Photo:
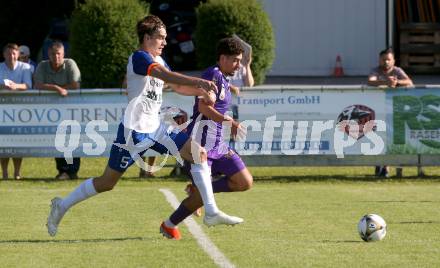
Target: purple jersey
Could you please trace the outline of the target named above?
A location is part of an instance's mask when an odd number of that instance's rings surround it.
[[[205,117],[199,112],[198,107],[199,98],[196,97],[193,109],[192,121],[187,129],[190,134],[193,131],[194,125],[198,120],[207,120],[205,124],[200,124],[204,127],[197,130],[196,140],[200,142],[200,131],[201,133],[201,145],[204,147],[208,147],[208,158],[218,159],[228,152],[229,147],[224,140],[222,123],[217,123]],[[231,104],[232,98],[231,92],[229,88],[229,83],[217,65],[207,68],[201,78],[212,81],[216,84],[218,91],[216,94],[216,99],[214,107],[218,112],[224,115],[228,110]],[[198,119],[200,115],[202,119]]]

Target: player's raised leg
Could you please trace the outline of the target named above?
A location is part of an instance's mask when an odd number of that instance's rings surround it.
[[[211,161],[210,168],[212,172],[225,174],[223,177],[213,182],[212,183],[213,192],[225,192],[246,191],[252,187],[253,177],[245,166],[240,157],[236,153],[231,150],[228,154],[220,158]],[[187,198],[183,200],[179,207],[174,211],[168,219],[163,222],[160,228],[160,231],[165,237],[175,239],[180,239],[181,235],[177,227],[181,222],[195,211],[203,206],[203,202],[198,187],[194,187],[192,192]],[[205,218],[204,221],[208,226],[216,220],[215,218]],[[233,223],[236,224],[243,222],[243,219],[233,217],[237,220]]]
[[[47,227],[49,235],[54,236],[57,234],[58,226],[66,212],[73,206],[78,203],[89,198],[94,196],[99,193],[112,190],[123,173],[113,170],[108,165],[102,176],[95,178],[90,178],[83,182],[73,191],[69,195],[64,198],[56,197],[51,201],[51,207],[49,215],[47,221]]]
[[[219,159],[213,161],[211,169],[214,174],[217,173],[224,174],[224,176],[212,182],[214,193],[225,192],[233,192],[244,191],[248,190],[252,187],[253,183],[253,178],[251,174],[238,154],[234,150],[230,149],[227,155],[225,155]]]
[[[58,226],[66,212],[73,206],[78,203],[96,195],[100,193],[112,190],[126,169],[134,163],[129,152],[113,144],[110,154],[110,158],[102,176],[94,178],[90,178],[81,183],[80,185],[64,198],[56,197],[51,201],[51,207],[47,221],[47,227],[49,235],[55,236],[58,230]],[[116,143],[126,144],[126,140],[124,134],[124,126],[120,124],[116,140]]]
[[[207,161],[207,153],[205,149],[198,144],[189,140],[184,145],[180,151],[182,158],[191,162],[191,170],[190,170],[193,180],[197,187],[205,208],[205,212],[204,223],[209,226],[212,226],[220,224],[234,225],[243,222],[242,218],[227,215],[218,209],[213,192],[211,178],[211,171]]]

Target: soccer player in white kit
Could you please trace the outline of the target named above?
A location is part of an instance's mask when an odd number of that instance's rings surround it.
[[[191,173],[202,198],[205,208],[204,223],[209,226],[221,224],[233,225],[243,222],[241,218],[227,215],[218,209],[215,201],[211,183],[211,173],[207,161],[207,151],[192,140],[183,132],[160,121],[159,113],[162,100],[162,89],[165,81],[179,94],[193,96],[200,96],[206,103],[213,104],[209,91],[217,91],[215,83],[199,78],[187,76],[170,71],[168,66],[161,57],[162,50],[166,44],[166,32],[165,25],[158,17],[151,15],[144,18],[137,23],[137,32],[140,44],[140,48],[129,57],[127,67],[127,88],[129,103],[123,121],[119,126],[117,137],[112,147],[108,164],[102,176],[88,179],[80,184],[74,191],[64,198],[56,197],[51,201],[51,209],[47,221],[48,233],[52,236],[56,235],[59,223],[67,211],[74,205],[99,193],[112,190],[127,168],[132,165],[135,161],[139,163],[140,156],[149,148],[160,153],[170,153],[178,160],[182,158],[191,162]]]

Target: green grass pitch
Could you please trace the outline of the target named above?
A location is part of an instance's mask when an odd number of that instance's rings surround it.
[[[426,168],[424,172],[431,176],[422,179],[415,177],[416,168],[404,168],[404,178],[375,179],[372,175],[374,167],[330,167],[324,168],[285,167],[281,168],[250,168],[256,180],[251,191],[240,193],[223,193],[216,196],[219,207],[226,212],[243,217],[246,221],[241,225],[233,227],[221,226],[206,229],[200,218],[196,218],[202,229],[223,254],[237,267],[440,267],[440,176],[440,168]],[[159,225],[173,210],[159,189],[168,188],[180,199],[184,198],[185,179],[168,176],[170,167],[160,171],[157,178],[145,180],[136,179],[138,168],[132,167],[112,192],[102,194],[75,206],[63,219],[56,237],[52,238],[48,236],[45,226],[50,200],[55,196],[64,196],[88,176],[99,175],[106,163],[106,159],[82,159],[81,180],[67,181],[55,181],[55,164],[53,159],[23,159],[23,181],[0,180],[0,267],[216,267],[215,263],[200,247],[185,225],[181,224],[182,240],[178,241],[167,240],[158,233]],[[372,243],[362,242],[357,233],[357,222],[365,213],[375,213],[381,215],[388,223],[388,233],[383,241]]]

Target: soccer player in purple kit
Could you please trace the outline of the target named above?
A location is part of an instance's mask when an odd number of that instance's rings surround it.
[[[184,132],[178,131],[171,126],[160,120],[159,113],[162,102],[162,93],[164,82],[167,82],[178,94],[201,97],[200,102],[213,103],[214,101],[208,92],[217,90],[216,86],[212,81],[183,75],[171,71],[160,55],[166,43],[166,32],[165,25],[158,17],[151,15],[140,20],[136,27],[140,48],[129,57],[127,67],[127,90],[129,101],[123,120],[119,126],[116,140],[111,149],[108,165],[100,177],[90,178],[83,182],[73,191],[63,198],[57,197],[52,199],[50,212],[47,221],[47,228],[49,235],[53,236],[57,234],[59,224],[67,211],[75,205],[100,193],[112,190],[128,167],[135,162],[139,162],[142,155],[148,148],[160,153],[169,153],[178,159],[182,158],[191,162],[191,172],[195,183],[199,188],[206,210],[204,223],[209,226],[221,224],[233,225],[242,222],[241,218],[227,215],[218,209],[215,201],[211,183],[211,175],[207,160],[207,152],[198,144],[192,141]],[[140,161],[141,166],[146,164]]]
[[[209,68],[202,74],[202,78],[213,81],[218,88],[218,92],[214,93],[216,101],[213,106],[195,98],[192,120],[187,129],[193,138],[201,137],[201,144],[208,152],[208,163],[211,168],[211,175],[223,174],[224,176],[219,179],[212,182],[213,193],[224,192],[244,191],[251,188],[253,182],[253,178],[238,154],[228,146],[223,136],[223,127],[226,123],[231,125],[231,132],[234,137],[243,131],[239,123],[226,114],[228,109],[231,104],[232,97],[227,76],[231,76],[238,70],[240,62],[242,58],[243,49],[239,41],[233,38],[224,38],[219,41],[217,48],[217,64]],[[179,240],[181,235],[177,225],[203,205],[199,192],[195,186],[192,194],[189,195],[171,215],[168,219],[163,222],[160,227],[160,232],[167,238]]]

